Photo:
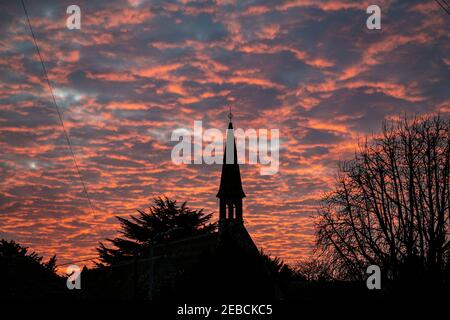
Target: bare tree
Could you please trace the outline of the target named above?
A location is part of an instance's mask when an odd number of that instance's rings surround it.
[[[307,281],[327,281],[336,280],[332,276],[332,268],[328,265],[326,261],[316,258],[298,261],[296,264],[295,270],[299,276]]]
[[[353,160],[341,164],[338,171],[336,188],[325,197],[317,225],[317,246],[322,258],[332,265],[334,274],[344,279],[361,279],[366,277],[365,272],[367,265],[377,264],[391,280],[402,280],[413,277],[429,283],[442,283],[445,271],[448,270],[450,213],[450,122],[437,116],[432,118],[409,119],[384,124],[382,134],[363,144]]]

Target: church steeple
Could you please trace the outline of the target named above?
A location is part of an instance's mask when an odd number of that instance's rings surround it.
[[[242,184],[237,156],[237,151],[232,120],[231,108],[229,114],[229,123],[227,133],[227,141],[226,146],[232,146],[234,152],[230,152],[227,156],[227,150],[225,146],[219,191],[218,191],[217,196],[220,200],[219,223],[219,229],[223,229],[226,225],[233,224],[243,224],[242,207],[242,200],[245,196],[242,186]]]

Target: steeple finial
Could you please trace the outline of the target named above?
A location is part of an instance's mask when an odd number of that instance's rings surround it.
[[[233,115],[231,111],[231,104],[229,107],[229,115],[228,113],[229,122],[232,122]]]

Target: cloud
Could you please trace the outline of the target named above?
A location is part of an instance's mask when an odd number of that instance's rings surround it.
[[[217,212],[216,195],[221,167],[202,165],[175,165],[170,161],[172,131],[181,128],[192,128],[194,120],[204,120],[204,126],[226,129],[228,106],[232,106],[235,126],[241,128],[280,128],[280,172],[273,176],[259,176],[259,166],[241,165],[245,191],[244,216],[248,227],[258,246],[291,262],[307,256],[314,244],[314,219],[322,194],[332,187],[337,162],[351,157],[361,136],[379,131],[382,120],[404,113],[426,114],[438,111],[449,114],[449,39],[446,17],[434,3],[382,1],[382,31],[372,32],[365,28],[366,2],[326,0],[246,1],[152,1],[140,0],[97,2],[83,0],[79,2],[82,12],[82,29],[74,31],[65,29],[65,3],[51,0],[28,2],[29,12],[66,129],[94,207],[94,214],[90,209],[83,191],[26,24],[16,17],[23,17],[23,10],[17,2],[8,2],[0,13],[0,182],[0,236],[14,239],[47,256],[57,254],[61,263],[95,255],[97,241],[116,235],[118,228],[114,215],[127,216],[149,205],[153,197],[165,194],[210,212]]]

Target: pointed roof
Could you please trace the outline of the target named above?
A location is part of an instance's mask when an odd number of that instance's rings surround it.
[[[231,139],[234,147],[234,161],[231,163],[227,163],[226,158],[226,146],[224,150],[224,155],[222,169],[220,185],[219,190],[216,197],[226,199],[241,199],[246,196],[242,187],[242,183],[240,173],[239,165],[237,159],[237,152],[236,143],[234,137],[234,133],[233,126],[231,120],[231,112],[230,114],[230,120],[227,132],[227,145],[231,144],[230,138]]]

